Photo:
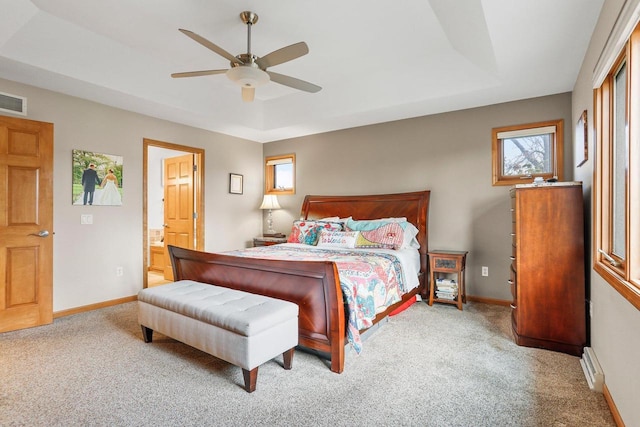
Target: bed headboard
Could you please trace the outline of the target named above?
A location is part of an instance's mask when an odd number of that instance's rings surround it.
[[[343,196],[320,196],[306,195],[302,206],[301,215],[302,219],[317,219],[337,216],[342,218],[351,216],[356,220],[375,219],[389,217],[406,217],[408,221],[415,225],[419,229],[418,240],[420,244],[421,264],[421,270],[426,276],[427,266],[428,238],[428,216],[430,191],[425,191],[404,193],[373,195]]]

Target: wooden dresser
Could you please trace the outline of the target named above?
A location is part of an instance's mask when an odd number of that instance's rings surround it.
[[[511,189],[512,225],[512,252],[509,284],[513,295],[512,312],[512,328],[516,343],[523,346],[543,348],[580,356],[586,343],[585,285],[583,209],[583,196],[581,183],[519,184]]]

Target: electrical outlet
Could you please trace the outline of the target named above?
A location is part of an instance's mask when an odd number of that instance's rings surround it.
[[[116,276],[119,277],[123,276],[123,267],[120,266],[116,268]]]
[[[489,273],[488,270],[488,266],[482,266],[482,276],[487,277],[488,277]]]
[[[82,214],[81,217],[81,224],[84,225],[89,225],[93,224],[93,216],[90,214]]]

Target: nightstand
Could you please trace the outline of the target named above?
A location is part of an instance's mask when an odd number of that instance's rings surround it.
[[[440,250],[429,252],[430,271],[429,298],[428,304],[431,306],[434,301],[444,303],[455,304],[459,310],[463,309],[462,304],[466,302],[465,275],[465,264],[467,251],[449,251]],[[438,283],[441,284],[438,290]],[[455,276],[455,280],[450,277]]]
[[[268,246],[287,242],[287,237],[257,237],[253,239],[253,247]]]

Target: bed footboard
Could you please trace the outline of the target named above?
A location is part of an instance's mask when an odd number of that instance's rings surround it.
[[[331,370],[339,374],[344,370],[345,347],[345,313],[337,268],[334,262],[320,262],[288,261],[245,258],[190,250],[169,245],[168,250],[171,258],[175,280],[191,280],[267,296],[296,303],[299,307],[299,345],[314,350],[330,354],[331,360]]]

